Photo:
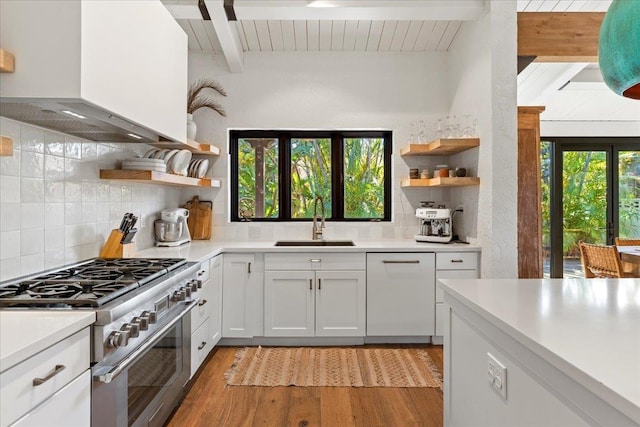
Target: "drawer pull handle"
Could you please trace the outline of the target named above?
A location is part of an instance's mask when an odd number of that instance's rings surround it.
[[[205,270],[200,270],[202,271],[198,272],[198,276],[201,276],[205,274]]]
[[[56,365],[55,368],[50,374],[43,378],[37,378],[33,379],[33,386],[38,386],[46,382],[67,368],[63,365]]]
[[[321,279],[318,279],[318,290],[321,290]]]
[[[321,259],[310,259],[309,261],[313,263],[317,263],[321,262]]]
[[[248,265],[248,274],[251,274],[251,262],[249,262]]]
[[[454,263],[463,263],[463,260],[461,259],[452,259],[451,262]]]
[[[314,289],[312,287],[312,281],[314,280],[310,279],[309,280],[309,290],[310,290]]]
[[[197,349],[199,350],[202,350],[206,345],[207,343],[206,342],[202,342],[200,346],[199,345]]]
[[[383,260],[382,262],[385,264],[418,264],[421,262],[418,260]]]
[[[206,304],[208,301],[205,299],[201,300],[198,304],[198,306],[202,306]]]

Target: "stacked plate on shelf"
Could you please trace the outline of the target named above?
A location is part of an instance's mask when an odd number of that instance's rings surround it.
[[[209,165],[209,159],[193,159],[189,164],[187,171],[187,176],[200,179],[204,178],[207,172]]]
[[[157,159],[141,158],[131,158],[133,159],[122,160],[122,170],[146,170],[153,171],[166,172],[167,168],[166,163],[162,160]]]
[[[187,176],[187,171],[193,154],[189,150],[167,149],[153,148],[146,152],[143,157],[146,159],[161,160],[166,166],[166,172],[183,176]]]

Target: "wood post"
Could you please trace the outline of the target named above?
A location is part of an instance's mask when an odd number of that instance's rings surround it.
[[[542,234],[541,189],[540,136],[540,113],[546,108],[542,107],[518,107],[518,208],[517,212],[518,218],[518,278],[541,278],[543,273]]]

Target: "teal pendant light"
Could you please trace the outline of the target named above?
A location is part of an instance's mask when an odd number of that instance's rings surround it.
[[[640,99],[640,0],[613,0],[605,16],[600,30],[598,55],[601,72],[607,86],[617,94],[629,98]]]

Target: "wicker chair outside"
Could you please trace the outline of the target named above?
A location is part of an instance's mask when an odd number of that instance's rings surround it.
[[[616,236],[615,241],[616,246],[640,246],[640,239],[622,239]]]
[[[582,257],[582,261],[585,278],[618,278],[629,277],[623,270],[619,254],[615,246],[610,246],[598,245],[581,242],[579,244]]]

